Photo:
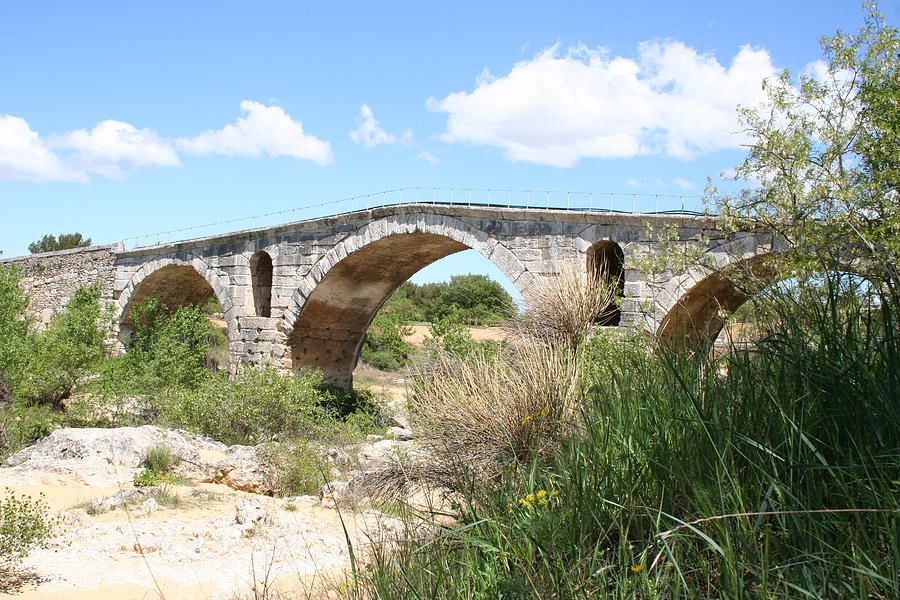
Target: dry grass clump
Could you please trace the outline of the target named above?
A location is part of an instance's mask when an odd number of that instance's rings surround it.
[[[428,471],[442,473],[453,479],[462,468],[474,479],[490,480],[505,466],[548,453],[566,426],[577,396],[577,363],[571,351],[559,345],[546,343],[514,343],[507,354],[480,354],[465,361],[448,354],[437,358],[428,376],[417,382],[410,406],[419,439],[429,459]]]
[[[523,316],[506,324],[506,328],[512,336],[576,348],[590,335],[599,318],[615,305],[617,290],[604,274],[607,269],[601,265],[599,272],[587,273],[582,270],[570,270],[561,272],[557,276],[540,279],[527,295],[528,310]]]
[[[504,468],[550,457],[568,426],[579,399],[579,346],[590,334],[596,321],[615,301],[615,289],[602,278],[572,271],[544,280],[530,291],[527,313],[505,324],[509,337],[499,353],[477,352],[465,356],[440,352],[416,375],[410,407],[421,451],[404,464],[383,473],[379,479],[383,489],[396,490],[417,480],[456,490],[497,480]]]

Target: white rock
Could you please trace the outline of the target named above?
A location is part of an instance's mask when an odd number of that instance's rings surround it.
[[[235,503],[235,522],[240,525],[250,526],[251,527],[265,520],[268,514],[260,499],[252,497],[239,498]]]
[[[397,440],[404,441],[408,441],[413,439],[413,431],[407,428],[394,426],[387,429],[387,434],[393,437]]]
[[[160,505],[155,498],[149,498],[140,504],[141,511],[145,514],[150,514],[150,513],[162,510],[166,510],[166,508]]]
[[[348,482],[344,481],[332,481],[324,485],[320,493],[321,497],[321,505],[325,508],[334,508],[339,504],[348,500],[352,496]]]

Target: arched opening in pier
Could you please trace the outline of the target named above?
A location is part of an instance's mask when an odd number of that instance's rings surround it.
[[[273,269],[273,264],[271,256],[266,252],[261,250],[252,255],[250,263],[254,308],[255,315],[262,317],[271,317],[271,304]]]
[[[589,276],[595,277],[603,281],[606,285],[614,287],[616,297],[621,298],[624,294],[625,275],[624,266],[624,252],[618,243],[608,240],[600,240],[590,247],[587,253],[587,267]],[[603,326],[618,326],[621,321],[621,309],[617,303],[613,303],[597,317],[596,324]]]

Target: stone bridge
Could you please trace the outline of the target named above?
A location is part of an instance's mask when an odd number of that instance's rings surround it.
[[[366,330],[379,307],[395,289],[417,271],[439,259],[472,248],[496,265],[526,298],[537,281],[565,271],[608,264],[607,276],[618,284],[622,298],[620,306],[604,320],[607,326],[630,326],[672,345],[714,339],[722,326],[721,311],[735,310],[748,296],[710,269],[699,266],[677,276],[668,271],[650,273],[640,267],[642,258],[661,252],[660,243],[647,231],[673,227],[681,239],[709,239],[704,250],[721,265],[756,267],[761,257],[773,250],[773,236],[747,233],[722,236],[713,217],[685,214],[635,214],[590,210],[516,208],[412,203],[357,211],[341,215],[128,250],[117,244],[6,259],[0,263],[17,264],[24,274],[23,285],[32,297],[32,311],[44,322],[60,309],[79,286],[101,280],[104,298],[114,303],[114,333],[122,340],[130,333],[129,308],[147,296],[154,296],[170,307],[203,303],[214,294],[222,305],[232,361],[286,368],[320,367],[333,381],[349,385]]]

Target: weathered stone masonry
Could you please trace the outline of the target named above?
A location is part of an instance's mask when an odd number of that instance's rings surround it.
[[[103,299],[109,301],[113,300],[113,285],[115,278],[115,252],[125,249],[121,243],[45,253],[23,257],[9,258],[0,260],[0,265],[7,264],[15,265],[22,273],[21,285],[31,299],[30,306],[32,315],[43,325],[49,324],[52,316],[64,308],[79,287],[93,284],[97,281],[101,282]]]
[[[104,282],[104,296],[115,303],[115,334],[128,335],[127,308],[149,294],[172,306],[201,302],[214,293],[222,304],[233,361],[284,367],[319,367],[338,382],[349,383],[368,324],[384,300],[414,272],[445,256],[471,247],[490,260],[528,297],[529,289],[539,280],[569,269],[585,269],[602,252],[615,258],[623,276],[619,281],[624,297],[615,320],[653,335],[683,338],[709,337],[718,331],[718,300],[728,297],[731,306],[746,299],[700,267],[677,277],[669,273],[645,274],[635,260],[660,248],[647,232],[648,222],[656,229],[672,224],[684,239],[712,238],[706,252],[723,263],[748,260],[774,250],[770,236],[742,234],[725,237],[717,233],[715,219],[697,216],[639,215],[581,211],[503,208],[474,206],[415,204],[374,209],[284,225],[129,250],[114,245],[7,260],[27,272],[23,284],[34,297],[33,304],[44,317],[60,308],[77,287],[98,278]]]

